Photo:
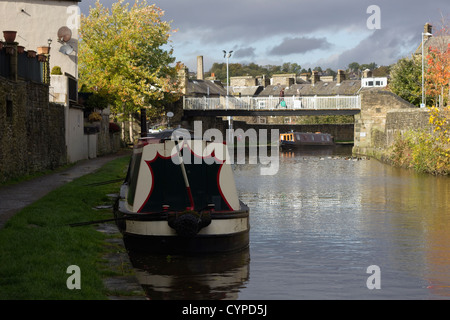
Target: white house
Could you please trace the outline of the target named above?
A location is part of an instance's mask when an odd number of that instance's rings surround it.
[[[49,45],[49,39],[51,40],[50,63],[51,68],[54,66],[60,66],[63,73],[67,73],[76,78],[78,77],[77,62],[78,33],[79,21],[79,9],[78,4],[82,0],[29,0],[25,1],[13,0],[2,0],[0,3],[0,37],[3,37],[2,31],[9,30],[17,31],[16,41],[27,50],[37,50],[38,47]],[[61,28],[66,31],[64,40],[58,39],[58,32]],[[64,53],[59,51],[65,44],[68,49]]]
[[[388,81],[387,77],[370,77],[364,78],[364,76],[361,80],[361,86],[364,87],[386,87],[387,85],[387,81]]]
[[[0,5],[0,37],[3,37],[3,31],[10,30],[17,32],[15,41],[26,50],[38,51],[38,47],[50,47],[49,58],[51,71],[54,66],[61,67],[62,75],[51,75],[49,89],[49,101],[63,104],[65,108],[66,125],[66,141],[68,161],[73,162],[95,156],[96,144],[97,140],[95,136],[84,135],[83,110],[77,106],[78,96],[78,31],[80,20],[80,10],[78,4],[82,0],[29,0],[25,1],[13,0],[1,0]]]

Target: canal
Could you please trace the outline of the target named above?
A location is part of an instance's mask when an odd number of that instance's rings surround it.
[[[251,208],[250,248],[242,252],[201,257],[163,256],[142,256],[130,253],[139,280],[150,299],[240,299],[244,300],[339,299],[450,299],[450,178],[424,175],[386,165],[372,159],[351,159],[351,147],[341,146],[326,152],[280,152],[278,174],[271,176],[261,176],[258,165],[243,164],[235,166],[235,180],[242,200]]]

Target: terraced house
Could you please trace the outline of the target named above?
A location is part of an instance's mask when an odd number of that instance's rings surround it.
[[[40,0],[23,1],[8,0],[0,2],[0,66],[0,181],[27,174],[56,167],[68,163],[98,156],[102,133],[86,134],[83,110],[78,103],[78,54],[79,0],[64,1]],[[105,137],[109,139],[109,133],[107,128]]]

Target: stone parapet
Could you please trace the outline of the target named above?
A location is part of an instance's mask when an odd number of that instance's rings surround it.
[[[383,148],[387,145],[386,122],[388,112],[395,110],[404,110],[409,111],[418,109],[416,107],[391,92],[384,89],[374,88],[365,88],[360,91],[361,101],[361,112],[355,116],[354,147],[354,153],[361,153],[361,150],[368,150],[372,148],[378,149]]]

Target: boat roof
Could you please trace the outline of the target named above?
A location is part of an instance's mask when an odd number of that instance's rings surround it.
[[[161,142],[165,140],[171,140],[171,139],[173,135],[179,140],[189,140],[196,139],[194,140],[203,139],[200,137],[195,137],[193,132],[194,131],[183,128],[178,128],[174,129],[166,129],[159,132],[153,133],[149,133],[144,137],[140,137],[139,140],[142,141],[157,143]]]
[[[285,132],[280,134],[293,134],[291,133],[296,134],[316,134],[331,135],[330,133],[314,132],[315,133],[311,132],[304,132],[288,131],[290,132]]]

